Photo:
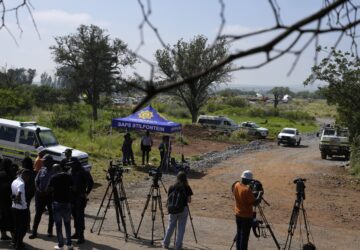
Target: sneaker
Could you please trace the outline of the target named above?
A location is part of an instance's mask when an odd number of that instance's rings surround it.
[[[68,245],[67,248],[69,250],[73,250],[73,248],[74,250],[73,245]]]
[[[167,249],[169,249],[169,246],[168,246],[163,243],[162,244],[162,248]]]
[[[57,245],[53,247],[55,248],[53,249],[59,250],[63,250],[64,248],[65,247],[61,247]]]
[[[32,233],[29,237],[29,239],[33,239],[37,238],[37,233]]]

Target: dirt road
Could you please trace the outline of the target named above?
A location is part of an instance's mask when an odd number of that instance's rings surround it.
[[[261,181],[265,189],[265,199],[272,205],[265,208],[265,214],[272,226],[280,244],[284,243],[286,238],[288,225],[295,198],[295,186],[292,181],[298,177],[306,178],[306,199],[304,205],[306,209],[314,242],[318,249],[360,249],[360,181],[347,175],[343,167],[338,167],[344,163],[340,159],[334,160],[321,160],[318,149],[317,138],[304,140],[301,147],[287,147],[272,145],[266,150],[254,152],[247,152],[227,160],[207,170],[205,174],[198,174],[189,180],[194,192],[193,202],[191,208],[199,244],[195,244],[189,222],[185,238],[185,249],[229,249],[235,232],[235,223],[233,213],[233,201],[230,189],[233,182],[239,179],[242,171],[248,169],[252,170],[255,178]],[[151,225],[150,210],[145,214],[144,221],[139,233],[141,239],[135,239],[131,237],[129,241],[125,242],[123,235],[117,231],[113,209],[110,209],[105,221],[103,230],[100,236],[88,232],[90,228],[99,205],[99,200],[97,199],[87,206],[87,243],[79,249],[147,249],[160,248],[160,241],[155,241],[155,247],[149,244]],[[127,192],[136,229],[152,179],[127,186]],[[257,239],[251,234],[250,249],[276,249],[273,241],[270,237]],[[27,243],[35,249],[52,249],[56,240],[43,237],[32,241],[26,239]],[[159,215],[155,222],[155,235],[157,239],[163,235]],[[291,249],[301,249],[299,241],[300,229],[296,231]],[[164,176],[165,187],[174,181],[174,176]],[[6,248],[6,244],[0,242],[0,249]],[[165,193],[162,198],[165,202]],[[45,232],[44,225],[41,231]]]

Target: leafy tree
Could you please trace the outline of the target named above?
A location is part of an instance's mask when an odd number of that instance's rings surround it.
[[[191,79],[189,77],[197,73],[202,72],[223,59],[228,53],[228,48],[223,40],[219,41],[212,46],[206,44],[208,39],[203,36],[197,36],[188,43],[180,40],[173,46],[171,50],[165,49],[161,50],[157,50],[155,56],[161,72],[161,77],[166,76],[160,80],[167,81],[173,81],[189,78],[186,84],[174,90],[173,94],[182,100],[188,109],[191,115],[193,124],[196,121],[200,108],[204,106],[215,86],[220,83],[228,81],[230,77],[229,72],[232,65],[229,64],[219,68],[206,75],[195,79]]]
[[[94,120],[98,120],[98,109],[100,105],[100,93],[111,93],[115,88],[118,80],[122,73],[122,68],[135,63],[135,59],[128,53],[126,44],[119,39],[115,39],[111,40],[104,30],[94,25],[87,26],[82,24],[77,30],[76,34],[58,37],[55,37],[56,45],[50,47],[55,58],[55,62],[61,67],[66,67],[70,68],[67,77],[72,80],[71,82],[78,93],[82,94],[85,98],[84,100],[92,106],[92,115]]]
[[[40,78],[40,82],[42,85],[46,85],[51,86],[53,83],[52,77],[47,73],[45,72],[41,74]]]
[[[337,105],[337,109],[340,119],[349,128],[350,133],[353,137],[360,134],[360,76],[360,59],[346,52],[332,50],[332,57],[323,59],[320,64],[312,68],[312,75],[305,81],[305,85],[310,83],[315,80],[319,80],[327,83],[327,86],[320,88],[328,103]]]
[[[26,84],[28,85],[32,83],[34,78],[36,74],[36,70],[35,69],[15,68],[5,69],[7,68],[3,68],[0,72],[0,84],[2,87],[13,88],[19,85]]]
[[[274,87],[267,93],[273,94],[274,96],[274,108],[277,108],[279,101],[287,94],[292,94],[292,93],[288,87]]]
[[[32,106],[32,99],[27,90],[29,89],[20,86],[12,89],[0,89],[0,114],[3,116],[10,115],[12,116],[18,114],[22,111],[28,111]]]

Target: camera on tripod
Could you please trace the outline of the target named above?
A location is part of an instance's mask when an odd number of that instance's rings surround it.
[[[150,169],[148,173],[150,174],[148,175],[154,178],[152,179],[161,179],[162,175],[161,169],[160,171],[158,168],[153,168],[151,169]]]
[[[296,192],[297,198],[298,200],[302,199],[305,200],[305,187],[306,187],[305,185],[306,179],[302,178],[298,178],[294,180],[293,183],[296,184]]]
[[[127,173],[131,170],[128,168],[124,168],[119,162],[117,163],[113,163],[113,161],[110,161],[109,167],[106,172],[106,179],[109,180],[116,180],[122,177],[123,173]]]
[[[263,185],[262,184],[260,181],[254,179],[254,180],[251,181],[249,185],[255,197],[259,197],[258,196],[260,192],[264,193]]]

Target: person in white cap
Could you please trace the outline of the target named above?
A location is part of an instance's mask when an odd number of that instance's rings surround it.
[[[245,170],[241,176],[241,182],[235,182],[232,189],[235,199],[235,210],[237,229],[236,244],[237,250],[244,250],[248,249],[248,243],[250,231],[252,226],[253,216],[253,206],[256,205],[261,201],[261,192],[257,198],[253,195],[252,191],[248,185],[250,184],[253,179],[253,173],[249,170]]]

